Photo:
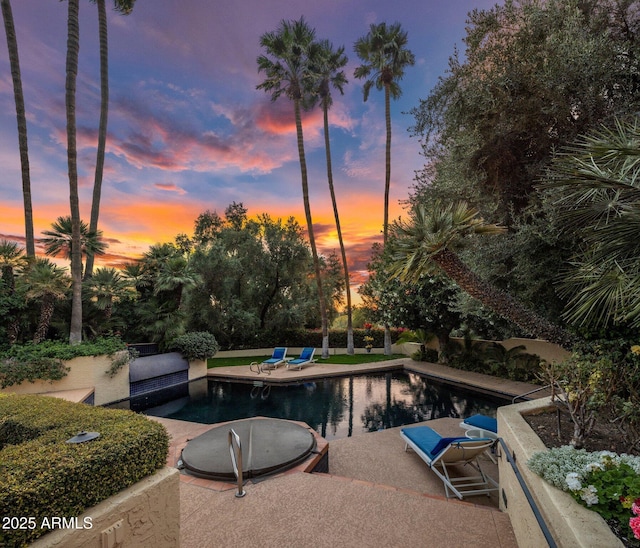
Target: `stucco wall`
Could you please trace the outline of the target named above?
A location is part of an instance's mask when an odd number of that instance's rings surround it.
[[[105,373],[111,366],[111,359],[107,356],[77,357],[64,363],[70,370],[64,378],[58,381],[38,381],[32,382],[26,381],[19,385],[5,388],[4,392],[20,394],[45,394],[54,392],[93,388],[95,396],[94,405],[100,405],[129,397],[129,368],[127,363],[122,367],[114,377],[110,377]]]
[[[570,495],[555,488],[529,469],[526,463],[534,453],[547,450],[544,444],[526,422],[521,415],[539,412],[550,407],[550,398],[497,408],[498,434],[505,442],[510,452],[514,457],[522,476],[532,494],[557,545],[561,547],[580,547],[591,548],[596,546],[609,548],[622,547],[621,543],[598,514],[578,504]],[[508,513],[520,548],[537,548],[547,545],[543,534],[521,488],[514,472],[503,454],[499,460],[500,509]]]
[[[148,546],[155,548],[178,548],[180,543],[180,516],[179,473],[176,469],[166,467],[84,512],[76,521],[82,528],[57,529],[45,535],[30,545],[33,548],[108,548]],[[114,544],[103,543],[103,536],[107,537],[109,529]],[[121,544],[116,543],[116,539],[121,539]],[[91,528],[86,528],[87,523],[91,524]]]

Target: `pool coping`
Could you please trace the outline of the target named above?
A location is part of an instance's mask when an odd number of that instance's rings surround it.
[[[217,367],[208,369],[206,377],[210,379],[219,379],[249,382],[266,382],[272,384],[287,384],[340,376],[348,376],[376,372],[391,371],[400,369],[427,376],[441,382],[507,399],[515,398],[542,387],[528,383],[489,376],[485,374],[462,370],[439,364],[415,361],[410,358],[399,358],[385,361],[361,364],[325,364],[318,362],[299,371],[287,370],[284,366],[264,373],[257,374],[251,370],[249,365],[240,366]],[[549,395],[548,390],[541,390],[523,399],[538,399]]]

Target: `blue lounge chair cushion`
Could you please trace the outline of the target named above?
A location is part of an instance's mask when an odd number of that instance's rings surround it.
[[[288,366],[293,366],[307,363],[311,361],[315,352],[315,347],[305,347],[302,351],[299,358],[293,359],[288,362]]]
[[[426,426],[417,427],[402,429],[402,432],[423,451],[429,455],[433,459],[442,451],[452,443],[459,441],[469,442],[469,439],[465,437],[442,437],[430,427]]]
[[[497,419],[480,414],[477,414],[464,419],[464,423],[468,424],[476,428],[492,432],[497,433]]]

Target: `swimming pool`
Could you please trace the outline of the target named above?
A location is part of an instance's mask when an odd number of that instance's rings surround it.
[[[155,416],[209,424],[259,416],[304,421],[327,440],[343,438],[368,432],[444,417],[465,418],[477,413],[495,416],[497,407],[505,405],[508,401],[441,383],[420,375],[402,370],[369,374],[328,378],[292,384],[267,383],[263,380],[251,382],[234,382],[215,379],[202,379],[164,391],[131,399],[128,404],[132,410]]]

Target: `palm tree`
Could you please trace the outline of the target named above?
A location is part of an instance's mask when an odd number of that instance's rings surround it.
[[[266,55],[260,55],[257,60],[259,72],[266,73],[266,80],[256,87],[270,94],[273,102],[283,95],[293,102],[301,175],[303,199],[309,239],[312,253],[317,286],[322,326],[322,358],[329,357],[328,337],[328,319],[321,275],[321,269],[314,235],[308,188],[308,180],[301,117],[301,108],[311,103],[308,90],[312,82],[312,75],[309,69],[309,49],[313,44],[315,34],[302,17],[297,21],[290,22],[282,20],[276,31],[266,33],[260,37],[260,44],[266,51]]]
[[[73,229],[71,216],[60,216],[52,225],[52,230],[43,231],[43,234],[47,236],[39,241],[45,245],[45,254],[52,256],[57,256],[62,255],[68,259],[72,259],[73,255]],[[82,270],[82,256],[103,255],[108,245],[102,239],[102,231],[91,232],[85,222],[80,221],[80,236],[81,272]]]
[[[95,274],[85,283],[95,305],[100,310],[104,311],[104,317],[107,322],[111,319],[113,307],[113,303],[128,297],[134,298],[136,294],[135,289],[131,285],[128,280],[115,269],[110,267],[96,269]]]
[[[65,94],[67,145],[68,173],[70,190],[71,236],[72,243],[71,248],[72,304],[69,341],[72,345],[81,343],[82,338],[82,267],[81,244],[81,224],[79,206],[77,160],[76,129],[76,115],[75,102],[79,47],[79,0],[68,0],[66,76]]]
[[[26,252],[28,257],[35,258],[35,247],[31,193],[26,116],[19,61],[17,40],[15,30],[10,0],[0,0],[7,42],[14,92],[14,98],[16,109],[18,136],[22,178],[22,183],[25,223]]]
[[[464,202],[446,205],[435,202],[430,212],[420,203],[413,208],[411,222],[396,221],[392,226],[395,237],[390,251],[392,259],[391,271],[393,276],[407,282],[418,283],[421,276],[425,274],[432,274],[440,270],[453,280],[460,288],[489,308],[507,319],[511,320],[528,334],[559,344],[565,348],[570,349],[575,340],[573,336],[521,304],[507,293],[482,280],[460,260],[455,251],[463,246],[466,236],[470,234],[498,234],[504,232],[504,227],[486,223],[478,216],[478,211],[470,207]]]
[[[384,90],[385,98],[386,143],[385,154],[385,180],[383,234],[383,242],[386,246],[388,235],[389,201],[391,170],[391,129],[390,98],[396,99],[401,96],[402,91],[398,83],[403,78],[405,67],[414,65],[415,57],[406,47],[408,41],[406,32],[402,31],[400,23],[396,23],[388,27],[384,22],[377,25],[371,23],[369,33],[355,42],[354,49],[358,56],[364,63],[354,70],[354,76],[359,79],[366,79],[363,88],[364,102],[368,99],[371,88],[375,85],[378,90]],[[384,355],[391,355],[391,335],[389,326],[385,323],[384,338]]]
[[[185,258],[181,256],[173,256],[163,262],[157,274],[154,286],[154,293],[157,294],[161,292],[173,292],[175,295],[177,309],[181,309],[183,292],[185,288],[193,287],[200,282],[200,278]]]
[[[396,23],[388,27],[384,22],[377,25],[371,23],[369,33],[356,41],[354,47],[356,53],[364,63],[354,70],[354,76],[359,79],[366,79],[363,87],[364,101],[368,99],[371,88],[375,85],[376,89],[385,91],[385,102],[386,139],[385,160],[385,192],[384,205],[383,240],[386,245],[388,232],[388,218],[391,164],[391,129],[390,98],[396,99],[401,96],[402,91],[398,83],[404,75],[405,67],[415,65],[415,58],[412,52],[406,48],[408,40],[406,32],[402,31],[400,23]]]
[[[69,286],[69,280],[64,269],[58,267],[48,259],[44,258],[37,258],[29,270],[27,276],[27,291],[26,295],[29,300],[39,301],[41,306],[39,319],[37,328],[34,335],[33,342],[38,343],[45,339],[55,307],[55,301],[64,299],[67,293]]]
[[[100,59],[100,70],[101,102],[96,163],[89,230],[93,232],[97,232],[101,193],[106,144],[109,94],[108,69],[108,31],[105,0],[94,0],[97,6],[99,25]],[[114,7],[116,11],[124,15],[131,13],[136,0],[114,0]],[[86,258],[85,279],[92,277],[94,257],[90,255]]]
[[[16,271],[20,270],[28,265],[28,261],[24,254],[22,249],[15,243],[4,239],[0,241],[0,261],[1,279],[10,297],[14,296],[16,291],[15,286],[15,277]],[[8,307],[5,313],[8,323],[7,332],[9,344],[13,345],[17,341],[19,329],[19,321],[18,312],[20,308],[15,302]]]
[[[329,132],[328,111],[333,103],[331,92],[332,87],[342,94],[347,81],[344,71],[340,70],[347,64],[348,59],[344,52],[344,46],[334,50],[332,45],[329,41],[325,40],[317,44],[316,54],[313,60],[314,65],[313,71],[317,76],[316,89],[323,112],[325,145],[328,183],[330,192],[341,253],[344,273],[347,307],[347,354],[354,354],[354,347],[352,317],[352,309],[350,280],[344,242],[341,229],[340,220],[333,180],[332,165]]]
[[[582,237],[583,245],[571,260],[571,267],[563,275],[561,289],[569,301],[563,317],[573,324],[595,328],[618,324],[627,324],[634,328],[640,327],[640,206],[640,126],[635,118],[632,122],[616,121],[613,129],[604,128],[584,137],[555,158],[548,181],[543,187],[554,190],[550,195],[560,209],[562,220]]]

